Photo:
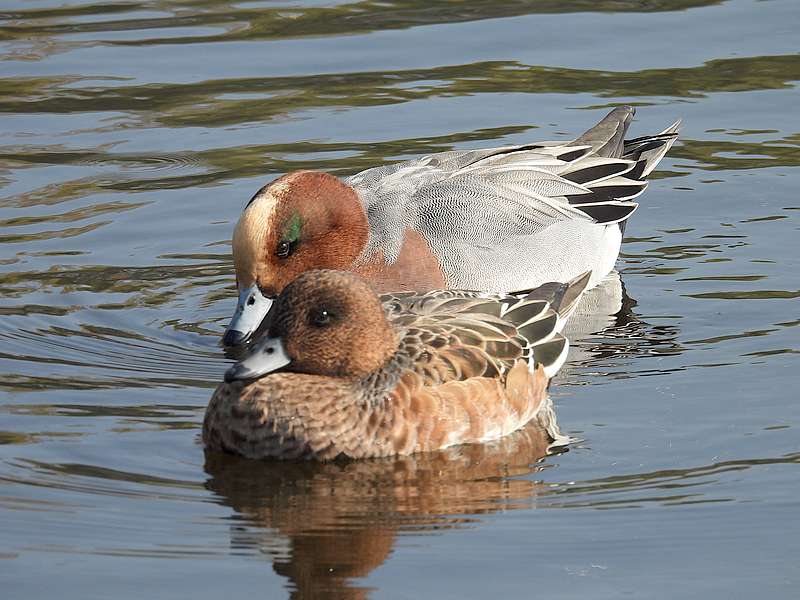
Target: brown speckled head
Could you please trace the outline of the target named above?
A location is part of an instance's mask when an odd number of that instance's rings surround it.
[[[355,274],[341,271],[318,271],[306,272],[286,287],[276,302],[269,337],[280,339],[291,362],[287,370],[294,372],[338,377],[348,379],[361,379],[381,369],[397,350],[398,340],[395,331],[387,321],[380,300],[367,283]]]
[[[245,289],[256,283],[265,296],[276,296],[292,280],[309,269],[349,269],[366,245],[369,236],[367,219],[355,191],[336,177],[327,173],[310,171],[299,171],[285,175],[258,191],[245,209],[236,226],[233,237],[233,254],[239,290]]]

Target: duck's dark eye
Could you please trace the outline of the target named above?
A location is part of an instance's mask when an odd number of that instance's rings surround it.
[[[328,325],[331,321],[333,316],[331,312],[326,309],[319,309],[312,314],[311,321],[314,326],[319,327],[324,327]]]
[[[280,258],[286,258],[292,254],[295,250],[297,245],[297,240],[293,241],[283,240],[278,243],[275,252],[276,256]]]

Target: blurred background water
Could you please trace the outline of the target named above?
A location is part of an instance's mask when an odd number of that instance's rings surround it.
[[[464,597],[651,598],[796,598],[798,586],[800,464],[798,197],[800,182],[800,6],[795,0],[319,1],[6,0],[0,4],[0,583],[7,598],[207,598],[256,592],[266,598],[459,598]],[[576,136],[621,102],[639,107],[633,136],[660,130],[683,117],[682,138],[663,162],[628,227],[619,266],[625,293],[618,312],[592,323],[576,343],[570,363],[551,388],[563,431],[581,440],[564,453],[546,457],[540,434],[530,428],[498,443],[412,458],[341,465],[269,465],[203,455],[198,436],[205,405],[228,362],[217,343],[235,302],[229,238],[239,212],[256,188],[291,169],[312,168],[343,174],[425,153]]]

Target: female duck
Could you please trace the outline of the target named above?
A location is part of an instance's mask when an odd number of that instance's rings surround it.
[[[203,439],[207,449],[227,451],[252,458],[307,458],[322,459],[379,457],[440,449],[457,444],[487,441],[502,437],[538,417],[547,418],[547,384],[566,358],[568,342],[558,331],[590,280],[589,272],[565,284],[550,283],[525,294],[500,296],[454,290],[377,296],[363,279],[351,273],[338,271],[310,271],[293,281],[278,297],[269,333],[253,347],[251,354],[231,368],[209,402],[203,425]]]
[[[226,345],[239,345],[253,334],[281,290],[303,271],[323,268],[354,271],[368,279],[378,291],[460,288],[493,291],[530,289],[549,281],[565,281],[592,270],[591,288],[612,270],[618,254],[625,222],[638,205],[632,200],[646,189],[648,176],[676,139],[678,123],[657,134],[629,140],[623,139],[635,112],[631,107],[619,107],[574,141],[433,154],[405,162],[366,170],[343,180],[327,173],[304,171],[291,173],[262,188],[248,203],[234,231],[233,253],[240,300],[223,340]]]

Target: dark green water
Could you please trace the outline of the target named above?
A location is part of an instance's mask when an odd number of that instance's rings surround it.
[[[796,598],[800,584],[800,394],[800,212],[800,5],[794,0],[620,0],[395,2],[33,1],[0,2],[0,582],[4,598],[213,598],[237,596],[317,598]],[[498,444],[409,459],[346,465],[263,465],[224,459],[205,461],[197,435],[206,403],[228,362],[216,343],[235,302],[229,240],[238,212],[257,188],[288,170],[313,167],[341,174],[429,152],[575,136],[619,102],[640,107],[633,135],[654,132],[683,117],[682,139],[663,162],[630,223],[618,266],[627,292],[621,313],[596,322],[575,345],[571,362],[552,388],[562,430],[581,440],[564,453],[544,458],[534,432],[524,431]]]

